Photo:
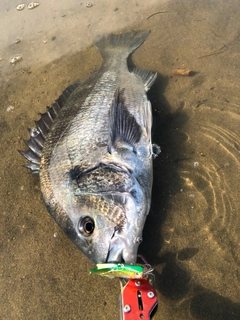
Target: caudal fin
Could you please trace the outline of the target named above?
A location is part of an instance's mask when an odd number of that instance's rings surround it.
[[[103,58],[103,59],[113,54],[118,54],[125,55],[125,58],[126,57],[135,50],[145,41],[148,36],[150,32],[151,31],[133,31],[135,32],[131,32],[122,34],[103,34],[105,35],[97,36],[94,40],[94,44],[96,47],[100,52]]]

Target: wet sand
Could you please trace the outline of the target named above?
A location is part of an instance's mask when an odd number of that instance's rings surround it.
[[[240,168],[239,160],[240,142],[240,82],[239,77],[240,55],[240,24],[239,1],[151,1],[130,4],[126,1],[104,1],[92,2],[93,6],[87,9],[85,2],[69,1],[67,5],[63,1],[42,3],[36,9],[19,11],[15,8],[19,3],[14,1],[10,3],[0,0],[2,9],[0,16],[2,27],[0,46],[0,92],[1,186],[1,208],[0,213],[1,248],[0,319],[119,319],[119,281],[89,275],[89,271],[93,266],[74,246],[61,231],[48,214],[41,199],[38,177],[28,174],[22,166],[25,162],[16,149],[24,149],[23,138],[28,139],[27,128],[33,126],[39,112],[44,112],[46,106],[51,104],[70,83],[84,79],[101,65],[100,55],[92,45],[94,35],[112,31],[116,32],[146,29],[152,30],[149,38],[133,55],[129,61],[138,67],[158,72],[158,79],[149,93],[154,116],[153,141],[161,146],[162,154],[154,161],[154,179],[152,207],[144,229],[144,240],[139,250],[155,269],[155,287],[158,293],[159,305],[154,319],[240,320],[240,251],[239,184]],[[192,76],[178,76],[171,73],[177,68],[193,70]],[[16,54],[22,54],[22,60],[14,65],[9,64],[9,59]]]

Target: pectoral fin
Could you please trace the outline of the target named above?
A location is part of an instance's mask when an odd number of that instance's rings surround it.
[[[110,148],[115,145],[117,141],[121,141],[129,144],[134,147],[135,144],[139,142],[140,138],[141,138],[142,130],[140,126],[137,122],[134,116],[129,112],[125,106],[121,93],[119,89],[117,89],[114,95],[114,98],[109,112],[110,134]]]

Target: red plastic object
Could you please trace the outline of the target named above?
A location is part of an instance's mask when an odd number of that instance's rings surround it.
[[[150,320],[151,314],[153,310],[156,306],[158,302],[157,301],[157,296],[156,291],[153,287],[147,280],[143,279],[130,279],[127,283],[123,288],[121,294],[121,304],[122,320],[139,320],[143,319],[146,320]]]

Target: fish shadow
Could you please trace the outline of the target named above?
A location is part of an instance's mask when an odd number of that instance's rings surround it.
[[[187,123],[188,117],[180,105],[176,112],[172,113],[170,105],[164,96],[164,92],[169,82],[169,78],[159,75],[156,81],[148,94],[148,97],[152,104],[153,116],[153,130],[152,141],[161,147],[161,153],[153,162],[153,178],[152,198],[151,209],[146,221],[144,228],[143,235],[144,240],[139,249],[142,254],[151,259],[150,264],[158,264],[158,255],[163,243],[163,239],[160,230],[167,216],[167,212],[171,206],[172,198],[174,194],[179,193],[182,186],[182,181],[179,174],[178,162],[184,152],[184,146],[187,136],[181,132],[181,128]],[[149,251],[152,254],[149,256]]]
[[[232,302],[231,300],[216,293],[204,287],[194,283],[189,272],[180,266],[179,265],[179,261],[183,261],[189,259],[199,252],[197,248],[186,248],[177,253],[171,252],[167,252],[159,258],[158,263],[164,265],[161,274],[155,273],[155,285],[161,294],[169,299],[170,304],[174,310],[177,306],[183,305],[184,310],[187,310],[187,314],[190,314],[191,319],[202,320],[236,320],[240,319],[240,304]]]
[[[167,217],[167,213],[171,206],[172,198],[175,194],[179,193],[182,187],[182,181],[180,176],[178,163],[183,159],[185,152],[184,148],[187,137],[182,133],[182,129],[189,119],[182,107],[184,103],[180,101],[177,110],[172,114],[171,108],[164,96],[164,92],[168,84],[169,78],[158,75],[157,79],[150,91],[148,97],[152,104],[153,114],[153,136],[152,141],[161,147],[161,154],[154,161],[152,199],[151,209],[146,221],[144,228],[143,235],[144,240],[140,246],[139,251],[147,260],[153,266],[160,265],[162,268],[161,273],[154,271],[155,279],[154,285],[160,293],[168,299],[174,305],[184,303],[192,319],[205,320],[235,320],[240,319],[240,304],[232,302],[230,299],[223,297],[218,294],[195,283],[192,278],[190,272],[182,267],[181,261],[188,260],[198,253],[199,248],[185,248],[178,252],[167,252],[159,255],[164,240],[161,234],[162,226]]]

